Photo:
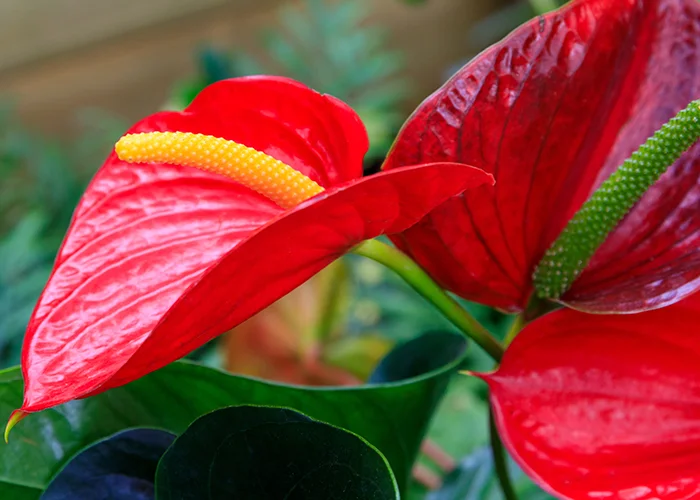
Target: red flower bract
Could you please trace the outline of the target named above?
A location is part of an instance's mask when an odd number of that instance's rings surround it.
[[[550,492],[567,499],[676,500],[700,497],[700,295],[695,295],[664,309],[632,315],[590,315],[570,310],[560,310],[536,320],[520,333],[505,353],[500,369],[485,377],[491,389],[491,398],[499,431],[510,452],[531,477]]]
[[[183,113],[161,112],[138,123],[129,132],[167,131],[196,132],[231,140],[252,147],[290,165],[324,187],[326,191],[290,210],[283,210],[269,200],[226,177],[190,168],[159,164],[128,164],[112,154],[96,175],[79,204],[48,283],[32,317],[26,334],[22,363],[25,382],[24,412],[35,411],[122,385],[183,356],[272,303],[365,239],[405,230],[440,203],[470,187],[492,182],[490,175],[466,165],[426,165],[362,179],[362,159],[368,145],[365,130],[356,114],[339,100],[315,92],[291,80],[268,77],[252,77],[219,82],[205,89]]]
[[[394,240],[409,253],[442,284],[463,297],[514,312],[524,308],[532,292],[532,274],[541,257],[588,195],[654,131],[700,94],[700,4],[695,0],[577,0],[560,10],[527,23],[503,41],[482,53],[422,104],[404,126],[383,168],[387,169],[431,161],[456,161],[478,166],[496,177],[496,189],[479,189],[450,200]],[[700,287],[700,180],[700,145],[696,144],[653,186],[614,231],[562,300],[575,308],[601,312],[629,312],[659,307],[676,301]]]

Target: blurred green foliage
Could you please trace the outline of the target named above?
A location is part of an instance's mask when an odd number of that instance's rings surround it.
[[[470,45],[480,50],[485,47],[496,42],[507,35],[521,24],[536,16],[545,14],[566,4],[568,0],[519,0],[506,3],[500,9],[496,9],[490,14],[475,24],[469,33]]]
[[[321,0],[306,0],[299,5],[282,9],[275,29],[263,34],[261,41],[267,56],[264,60],[259,60],[239,51],[228,51],[211,47],[202,48],[198,57],[199,73],[192,78],[176,84],[168,107],[179,109],[187,105],[206,85],[222,79],[253,74],[278,74],[296,79],[321,92],[330,94],[346,102],[357,111],[367,128],[370,139],[370,149],[366,158],[367,164],[372,165],[383,159],[405,117],[399,108],[408,91],[408,81],[399,74],[403,64],[403,55],[387,48],[385,30],[367,23],[370,2],[363,0],[332,2]]]
[[[126,125],[121,120],[97,111],[86,111],[79,116],[84,131],[79,140],[68,143],[48,139],[19,125],[10,106],[4,106],[0,115],[0,368],[18,363],[22,337],[35,303],[49,275],[57,249],[70,222],[73,210],[90,176],[103,161],[115,140],[120,136]]]
[[[47,226],[41,212],[32,212],[21,218],[19,222],[0,242],[0,363],[4,366],[14,365],[19,358],[22,336],[35,302],[45,283],[50,272],[52,255],[51,248],[42,242],[42,234]]]

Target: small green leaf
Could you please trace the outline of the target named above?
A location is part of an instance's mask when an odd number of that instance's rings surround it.
[[[425,334],[398,346],[389,353],[377,366],[369,379],[369,383],[379,383],[396,382],[409,377],[413,374],[423,372],[435,366],[440,366],[453,359],[453,352],[461,350],[465,344],[462,337],[451,333],[443,332]]]
[[[264,499],[354,498],[370,500],[399,499],[396,482],[388,463],[379,451],[361,437],[342,429],[317,421],[291,409],[248,406],[239,406],[221,409],[197,419],[173,444],[161,459],[156,474],[156,500],[232,499]]]
[[[404,373],[407,378],[396,382],[341,388],[312,388],[271,383],[256,379],[233,375],[185,362],[174,363],[130,384],[87,399],[76,401],[26,417],[13,431],[9,445],[0,447],[0,498],[6,498],[6,492],[17,486],[26,486],[33,492],[41,492],[55,473],[81,449],[122,430],[134,427],[154,427],[180,434],[200,415],[231,405],[263,405],[292,407],[316,419],[348,430],[361,436],[382,451],[391,465],[400,488],[407,486],[411,468],[436,405],[446,388],[451,376],[465,359],[466,342],[459,336],[453,335],[442,345],[430,344],[434,355],[428,362],[415,364],[416,371]],[[22,378],[19,368],[0,372],[0,419],[7,420],[12,410],[20,406],[22,399]],[[38,495],[10,496],[14,500],[36,499]]]

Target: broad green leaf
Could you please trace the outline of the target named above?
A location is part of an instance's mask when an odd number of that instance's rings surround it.
[[[154,427],[180,434],[199,416],[219,408],[234,405],[266,405],[291,407],[313,418],[348,430],[361,436],[381,451],[389,461],[401,490],[407,485],[411,467],[435,407],[445,390],[451,375],[463,361],[466,342],[462,340],[455,344],[453,337],[443,345],[430,345],[436,355],[414,365],[413,377],[389,383],[342,388],[312,388],[271,383],[256,379],[231,375],[209,368],[185,362],[175,363],[130,384],[87,399],[72,402],[28,417],[12,431],[9,445],[0,446],[0,498],[4,498],[10,487],[26,486],[30,493],[9,497],[18,500],[37,498],[55,473],[82,448],[122,430],[134,427]],[[12,410],[20,406],[22,398],[22,381],[19,368],[0,372],[0,419],[7,419]],[[448,349],[449,357],[441,356]]]
[[[159,462],[156,477],[156,500],[241,499],[262,499],[356,498],[366,500],[387,500],[399,498],[396,482],[387,461],[377,449],[360,437],[345,430],[317,421],[291,409],[253,406],[239,406],[221,409],[200,417],[174,442]]]

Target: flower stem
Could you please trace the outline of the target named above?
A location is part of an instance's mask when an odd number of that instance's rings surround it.
[[[508,469],[507,456],[496,427],[495,421],[492,408],[489,412],[490,443],[492,450],[493,459],[495,471],[504,496],[505,500],[517,500],[517,496],[512,485]]]
[[[316,326],[313,337],[316,341],[328,339],[331,334],[339,305],[342,300],[343,292],[343,288],[342,284],[345,278],[346,270],[342,261],[336,261],[323,271],[329,273],[326,283],[329,283],[322,297],[321,313]]]
[[[492,407],[490,405],[489,410],[489,425],[490,443],[495,470],[499,483],[504,495],[505,500],[517,500],[517,496],[512,485],[508,470],[507,455],[496,426]],[[504,343],[508,347],[525,325],[527,320],[525,311],[515,317],[506,335]]]
[[[504,340],[504,345],[507,346],[513,341],[516,336],[522,329],[525,323],[525,319],[523,314],[518,314],[514,319],[508,331]]]
[[[405,254],[396,248],[376,240],[367,240],[353,249],[353,253],[369,258],[386,266],[394,271],[416,291],[435,306],[440,312],[466,335],[486,351],[495,361],[499,361],[502,357],[504,349],[500,342],[484,327],[440,287],[421,267]]]

